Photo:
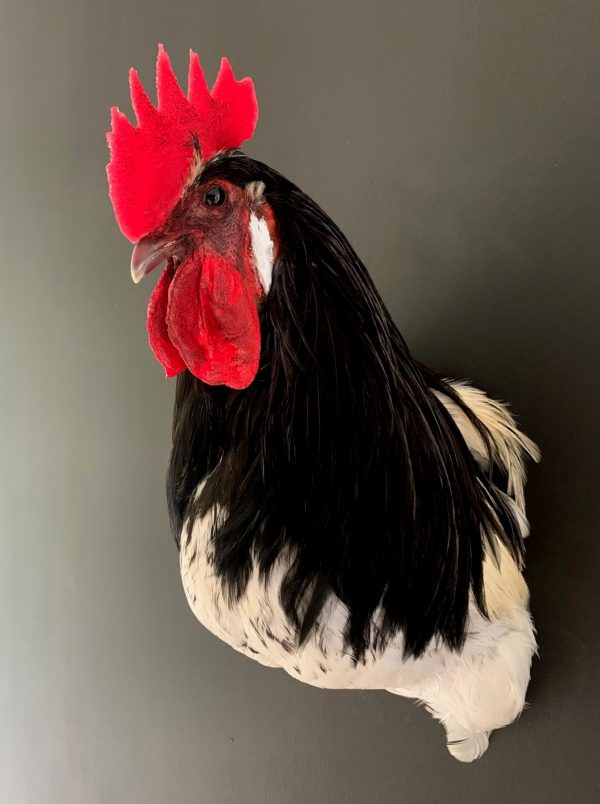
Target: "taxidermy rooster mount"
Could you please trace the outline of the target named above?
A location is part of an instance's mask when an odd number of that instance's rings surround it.
[[[135,283],[157,266],[165,266],[148,305],[149,344],[169,378],[177,375],[172,447],[167,482],[168,502],[187,600],[200,622],[234,648],[264,665],[283,668],[296,679],[324,688],[382,689],[421,700],[446,729],[448,751],[459,760],[472,761],[486,750],[490,731],[511,723],[523,709],[535,640],[522,571],[526,522],[523,497],[525,457],[538,459],[537,447],[518,430],[507,408],[467,384],[449,381],[414,360],[366,270],[344,235],[318,205],[278,172],[237,150],[254,132],[258,111],[251,79],[236,80],[226,59],[210,92],[195,52],[190,54],[187,97],[180,88],[163,47],[158,48],[156,106],[150,101],[134,69],[129,76],[137,127],[114,107],[108,170],[110,195],[122,233],[135,243],[130,268]]]

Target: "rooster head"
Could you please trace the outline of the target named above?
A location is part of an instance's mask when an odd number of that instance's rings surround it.
[[[213,89],[208,89],[197,55],[191,51],[187,97],[178,85],[165,49],[159,44],[156,77],[158,105],[151,103],[134,69],[130,71],[131,100],[139,125],[134,126],[119,109],[112,108],[112,131],[107,134],[112,158],[107,168],[111,199],[120,229],[134,244],[131,262],[132,279],[137,282],[156,267],[165,266],[148,306],[148,334],[151,348],[170,378],[187,369],[205,383],[239,389],[249,386],[257,373],[260,355],[260,329],[258,311],[269,291],[277,246],[276,224],[261,181],[235,183],[220,174],[219,165],[254,132],[258,111],[253,85],[249,77],[237,82],[227,60],[223,60]]]

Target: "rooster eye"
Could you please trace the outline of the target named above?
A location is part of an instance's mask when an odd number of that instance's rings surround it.
[[[204,199],[204,203],[208,206],[218,206],[223,204],[226,199],[226,194],[224,189],[218,186],[216,186],[211,188],[207,191]]]

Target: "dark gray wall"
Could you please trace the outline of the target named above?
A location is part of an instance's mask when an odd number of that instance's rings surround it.
[[[238,2],[4,2],[0,4],[1,151],[0,426],[1,623],[0,800],[4,802],[267,802],[271,804],[393,802],[588,802],[600,800],[598,749],[599,544],[598,343],[600,236],[600,4],[596,2],[494,2],[399,0],[324,3]],[[198,49],[211,78],[223,53],[230,57],[238,74],[254,76],[262,109],[257,135],[247,150],[294,179],[332,214],[362,255],[416,355],[454,376],[466,377],[513,403],[525,428],[542,446],[545,462],[532,473],[529,498],[532,523],[528,573],[541,647],[530,691],[531,707],[516,726],[495,735],[487,756],[475,766],[460,766],[445,753],[441,728],[411,702],[383,693],[321,692],[254,664],[221,644],[195,622],[180,587],[176,550],[170,540],[163,491],[173,391],[146,346],[145,309],[152,282],[136,289],[128,276],[129,245],[118,233],[106,192],[104,135],[112,102],[128,110],[127,67],[135,64],[151,85],[156,42],[164,40],[183,79],[189,46]]]

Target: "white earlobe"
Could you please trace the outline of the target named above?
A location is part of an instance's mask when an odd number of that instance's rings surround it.
[[[250,230],[253,255],[258,277],[261,284],[266,294],[269,292],[272,279],[273,264],[274,260],[273,255],[274,250],[267,223],[264,218],[259,218],[253,213],[250,214]]]

